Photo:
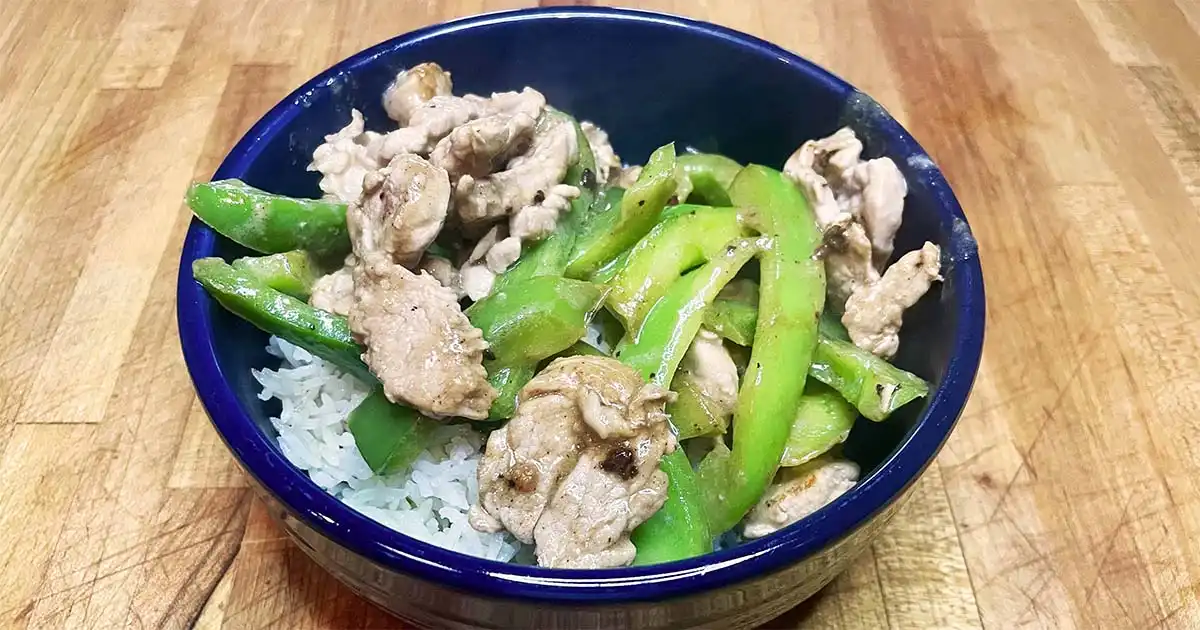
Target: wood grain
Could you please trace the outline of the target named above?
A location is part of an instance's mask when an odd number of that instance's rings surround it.
[[[984,264],[990,301],[986,357],[971,404],[939,459],[890,528],[844,576],[772,627],[859,628],[1200,628],[1200,282],[1200,12],[1197,0],[646,0],[621,4],[690,15],[761,35],[816,60],[876,96],[922,141],[946,171],[973,224]],[[516,0],[341,1],[151,0],[5,0],[0,9],[0,352],[0,628],[378,628],[399,626],[318,569],[270,523],[194,399],[178,347],[172,302],[178,252],[188,216],[180,200],[190,179],[207,177],[245,128],[291,88],[338,59],[394,34],[459,15],[535,4]]]

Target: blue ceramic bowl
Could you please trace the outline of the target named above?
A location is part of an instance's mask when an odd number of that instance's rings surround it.
[[[453,73],[456,92],[486,93],[531,86],[543,92],[551,104],[606,128],[623,158],[638,162],[666,141],[778,167],[799,144],[849,123],[865,140],[869,155],[893,157],[911,188],[896,250],[904,252],[929,239],[943,247],[946,281],[909,313],[898,363],[938,385],[922,409],[914,405],[881,425],[861,420],[845,450],[866,471],[861,484],[829,506],[778,534],[717,553],[667,565],[595,571],[552,570],[482,561],[410,539],[361,516],[322,491],[281,455],[268,419],[276,410],[258,400],[249,369],[270,364],[263,334],[222,310],[191,278],[191,263],[199,257],[243,255],[239,248],[194,220],[184,244],[178,287],[178,316],[183,349],[196,389],[217,430],[268,501],[277,520],[315,560],[366,597],[399,616],[420,625],[447,627],[740,627],[767,621],[808,597],[834,577],[878,533],[947,438],[964,406],[981,358],[985,307],[981,272],[971,231],[945,179],[915,140],[875,102],[840,79],[788,51],[749,36],[709,24],[649,13],[586,8],[518,11],[474,17],[409,33],[354,55],[309,81],[269,111],[234,147],[213,178],[239,178],[266,190],[300,196],[317,196],[317,177],[304,169],[322,136],[341,127],[356,107],[378,128],[387,121],[379,97],[397,70],[424,60],[436,61]]]

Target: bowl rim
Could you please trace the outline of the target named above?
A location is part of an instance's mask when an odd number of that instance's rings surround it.
[[[242,407],[217,361],[208,294],[192,279],[191,262],[212,252],[217,235],[194,217],[184,241],[177,284],[177,316],[183,354],[196,391],[218,433],[244,469],[269,493],[320,535],[382,566],[454,589],[496,597],[554,603],[611,604],[636,601],[650,601],[708,591],[769,574],[824,549],[855,531],[899,498],[933,460],[963,410],[980,363],[985,323],[983,278],[975,243],[961,208],[940,170],[930,161],[925,151],[890,114],[876,122],[891,148],[926,166],[915,171],[951,220],[949,252],[959,321],[946,373],[925,410],[899,444],[874,471],[838,500],[776,534],[703,556],[660,565],[594,570],[549,569],[508,564],[469,556],[411,538],[363,516],[320,488],[281,454]],[[756,37],[706,22],[649,11],[593,7],[552,7],[486,13],[421,28],[374,45],[329,67],[277,103],[238,141],[212,177],[217,179],[240,176],[261,152],[265,142],[300,113],[312,95],[394,49],[482,27],[539,20],[567,19],[649,23],[718,39],[793,66],[811,80],[850,97],[858,91],[842,79],[794,53]]]

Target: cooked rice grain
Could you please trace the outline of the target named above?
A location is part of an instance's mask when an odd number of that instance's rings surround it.
[[[446,426],[440,429],[429,449],[421,453],[409,470],[387,476],[375,476],[359,453],[345,421],[349,413],[371,392],[368,386],[307,351],[273,336],[266,350],[283,361],[279,369],[252,370],[253,377],[262,385],[260,400],[279,399],[282,408],[279,417],[271,417],[281,451],[290,462],[307,473],[312,481],[353,509],[394,530],[435,545],[474,556],[503,561],[511,560],[521,546],[506,533],[484,534],[467,524],[467,510],[477,496],[477,469],[485,438],[467,425]]]

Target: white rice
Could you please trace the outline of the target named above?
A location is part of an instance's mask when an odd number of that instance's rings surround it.
[[[271,418],[281,451],[290,462],[308,474],[312,481],[353,509],[390,528],[423,541],[466,554],[507,562],[520,550],[520,544],[506,533],[487,534],[476,531],[467,522],[467,510],[477,497],[477,470],[485,437],[464,424],[441,428],[430,448],[422,453],[409,470],[387,476],[376,476],[362,458],[345,423],[348,414],[371,392],[368,386],[307,351],[279,338],[271,337],[267,351],[283,360],[280,369],[251,370],[261,387],[260,400],[278,399],[283,407],[279,416]]]

